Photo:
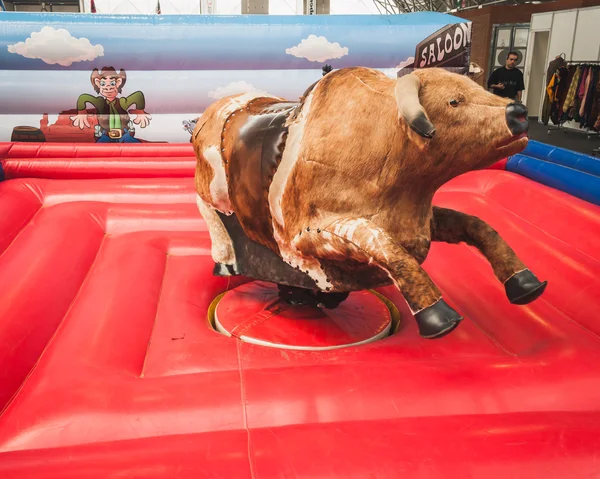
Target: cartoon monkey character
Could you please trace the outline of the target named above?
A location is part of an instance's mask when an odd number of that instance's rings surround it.
[[[112,67],[103,67],[100,72],[96,67],[91,74],[91,83],[98,96],[87,94],[80,95],[77,102],[78,115],[70,117],[75,127],[84,128],[90,128],[90,124],[87,118],[86,103],[90,103],[96,108],[98,121],[95,131],[96,142],[123,142],[128,143],[141,141],[134,137],[135,133],[134,123],[143,128],[148,126],[152,116],[144,111],[145,105],[145,97],[141,91],[137,91],[126,97],[118,97],[126,83],[126,73],[122,68],[119,73]],[[135,104],[137,109],[128,112],[128,108]],[[129,113],[137,115],[132,123]]]

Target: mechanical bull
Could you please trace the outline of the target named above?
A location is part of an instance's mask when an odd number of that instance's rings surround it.
[[[297,103],[271,96],[248,93],[219,99],[204,112],[193,131],[193,143],[198,162],[195,177],[199,210],[208,225],[216,274],[245,276],[276,283],[290,302],[307,302],[310,297],[318,306],[335,307],[352,291],[394,284],[401,290],[415,317],[421,337],[436,338],[451,332],[463,318],[443,300],[441,293],[421,266],[433,241],[473,245],[487,258],[512,304],[527,304],[541,295],[547,284],[537,279],[493,228],[477,217],[444,208],[432,207],[433,194],[447,181],[470,170],[480,169],[524,149],[527,144],[527,112],[525,107],[489,93],[468,78],[442,69],[422,69],[395,80],[376,70],[358,67],[336,70],[310,86]]]

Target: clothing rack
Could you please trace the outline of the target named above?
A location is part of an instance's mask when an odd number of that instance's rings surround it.
[[[562,130],[566,134],[570,131],[578,134],[583,133],[587,134],[588,141],[594,137],[600,137],[600,132],[594,131],[588,129],[565,127],[564,128],[562,122],[557,125],[547,125],[547,134],[550,135],[552,130]],[[600,60],[571,60],[566,62],[567,65],[600,65]],[[591,150],[593,154],[600,153],[600,147]]]
[[[600,137],[600,132],[594,131],[588,129],[584,129],[577,127],[571,127],[567,126],[567,127],[563,126],[563,123],[559,123],[558,125],[547,125],[547,135],[550,135],[552,130],[562,131],[566,134],[572,132],[578,134],[583,134],[581,133],[587,134],[588,139],[592,139],[594,137]]]

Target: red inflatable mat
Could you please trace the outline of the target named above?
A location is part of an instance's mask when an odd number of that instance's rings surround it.
[[[111,144],[23,143],[0,143],[0,167],[4,170],[5,178],[69,178],[86,179],[109,178],[154,177],[193,177],[196,162],[195,155],[191,144],[171,144],[147,143],[119,145]]]
[[[88,478],[125,477],[164,478],[465,477],[582,478],[600,474],[600,318],[600,208],[507,172],[490,170],[467,174],[441,189],[435,203],[477,214],[495,226],[539,277],[550,281],[544,297],[525,307],[510,305],[486,261],[472,247],[435,244],[424,266],[450,303],[467,318],[454,333],[440,340],[422,340],[402,296],[392,287],[378,290],[397,305],[402,317],[398,331],[390,337],[361,346],[324,351],[294,351],[249,344],[222,335],[211,328],[206,315],[215,297],[245,280],[213,277],[209,236],[196,208],[193,179],[101,179],[79,180],[13,179],[0,184],[0,478]]]

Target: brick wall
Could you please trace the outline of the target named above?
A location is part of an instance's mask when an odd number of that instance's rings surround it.
[[[487,71],[487,58],[489,55],[489,44],[491,37],[492,28],[490,20],[490,13],[484,13],[484,14],[471,17],[472,25],[471,60],[484,69],[484,75],[479,78],[478,82],[483,86],[486,81],[489,74]]]

